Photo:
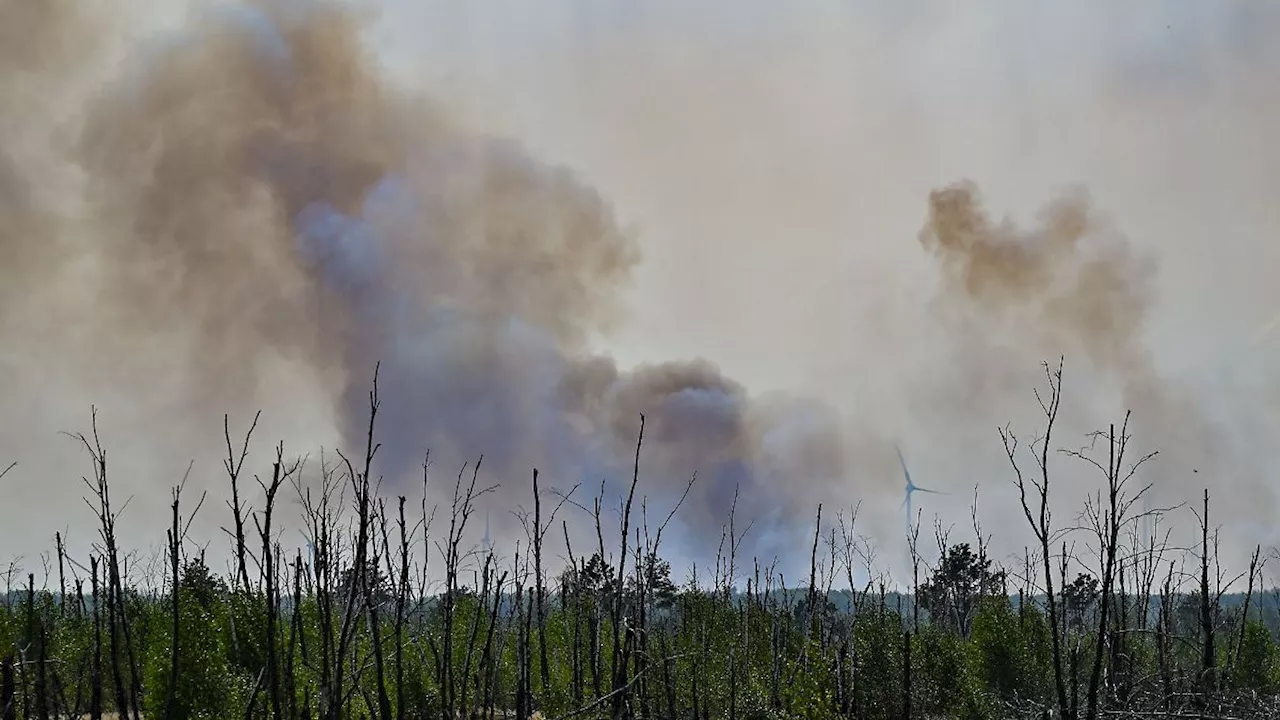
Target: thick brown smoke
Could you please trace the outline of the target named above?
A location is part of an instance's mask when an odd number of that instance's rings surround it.
[[[983,208],[977,186],[965,180],[930,193],[928,219],[918,238],[922,246],[936,258],[944,274],[938,302],[971,314],[985,331],[970,342],[984,343],[1003,329],[1017,339],[1016,361],[1025,366],[1027,348],[1051,358],[1063,353],[1068,359],[1065,402],[1070,409],[1068,421],[1092,423],[1094,427],[1074,428],[1075,438],[1058,435],[1060,446],[1073,447],[1087,443],[1078,432],[1102,428],[1106,422],[1121,423],[1125,409],[1133,412],[1131,462],[1155,449],[1168,458],[1161,471],[1149,467],[1138,482],[1153,482],[1152,496],[1166,502],[1181,502],[1194,495],[1196,484],[1226,470],[1220,426],[1213,422],[1178,383],[1163,376],[1154,363],[1145,338],[1153,297],[1154,259],[1138,250],[1094,208],[1088,195],[1080,191],[1063,194],[1041,210],[1032,226],[1022,226],[1009,219],[995,222]],[[999,361],[970,368],[969,387],[988,387],[1007,378],[1026,379],[1026,374]],[[1113,396],[1091,408],[1081,401],[1101,382],[1101,397]],[[999,352],[961,347],[967,357],[1000,358]],[[1014,388],[1004,386],[996,397],[1006,397]],[[1233,460],[1232,470],[1239,472],[1241,462]]]
[[[30,3],[19,0],[0,0],[0,219],[0,244],[5,252],[0,268],[0,330],[22,313],[23,306],[43,304],[46,294],[55,295],[67,257],[59,222],[60,184],[66,180],[40,151],[49,138],[48,118],[56,112],[84,69],[83,62],[98,46],[98,31],[110,26],[88,11],[85,4],[71,0]],[[42,329],[22,327],[23,332]]]
[[[1022,229],[1009,220],[994,223],[981,207],[976,185],[964,182],[931,192],[929,199],[929,221],[920,234],[920,243],[942,263],[948,289],[974,301],[995,316],[1025,322],[1056,338],[1057,342],[1074,344],[1094,363],[1129,376],[1151,375],[1151,364],[1141,336],[1150,302],[1151,260],[1136,255],[1125,239],[1115,234],[1093,213],[1088,196],[1078,193],[1062,196],[1040,212],[1035,228]]]
[[[0,284],[18,296],[83,266],[88,289],[51,298],[84,326],[69,352],[93,351],[112,381],[140,387],[152,373],[175,373],[163,413],[215,417],[260,398],[264,365],[279,359],[314,373],[328,389],[348,448],[364,443],[369,382],[381,362],[383,473],[402,489],[412,482],[427,450],[444,476],[483,455],[490,475],[510,488],[500,509],[510,509],[526,495],[528,471],[538,466],[559,486],[627,481],[641,414],[649,416],[642,492],[669,506],[693,472],[701,475],[686,514],[698,540],[713,542],[739,487],[742,512],[785,528],[810,512],[807,494],[783,487],[787,477],[818,489],[845,477],[838,421],[827,408],[758,400],[707,362],[668,363],[623,372],[587,344],[616,317],[617,295],[640,257],[635,239],[621,229],[608,203],[565,169],[543,164],[512,143],[467,132],[429,101],[389,83],[361,41],[359,17],[336,3],[263,0],[206,11],[173,36],[130,54],[121,73],[95,93],[79,118],[64,162],[81,173],[83,223],[44,224],[31,194],[40,184],[21,161],[6,160],[0,192],[6,257]],[[6,320],[21,320],[22,306],[5,303]],[[41,69],[45,83],[64,72],[57,67]],[[29,23],[64,26],[45,16]]]

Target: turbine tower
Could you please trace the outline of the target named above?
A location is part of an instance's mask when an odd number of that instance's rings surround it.
[[[1149,551],[1154,548],[1154,531],[1152,521],[1152,512],[1150,486],[1143,495],[1143,505],[1141,527],[1142,541],[1146,546],[1146,550]]]
[[[486,519],[485,532],[483,540],[483,550],[486,555],[490,553],[492,546],[490,535],[490,514],[488,509],[486,509]]]
[[[914,484],[899,447],[895,446],[900,463],[904,474],[905,482],[905,496],[904,501],[900,508],[905,507],[906,513],[906,535],[909,541],[912,536],[912,524],[913,520],[912,511],[912,493],[917,492],[922,492],[934,494],[946,494],[941,492],[919,487]]]

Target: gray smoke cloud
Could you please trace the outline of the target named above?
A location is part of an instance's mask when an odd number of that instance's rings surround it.
[[[1269,498],[1250,486],[1264,475],[1268,460],[1231,436],[1234,424],[1212,414],[1209,404],[1196,397],[1191,386],[1158,366],[1148,343],[1158,263],[1155,253],[1139,248],[1080,190],[1067,191],[1048,203],[1028,222],[992,218],[974,182],[962,181],[930,192],[927,219],[917,239],[938,265],[941,281],[933,307],[954,348],[958,374],[946,378],[957,387],[942,395],[978,416],[995,416],[1016,392],[1030,399],[1032,387],[1046,388],[1030,367],[1030,358],[1067,356],[1064,395],[1054,449],[1079,449],[1105,460],[1107,448],[1087,436],[1113,422],[1120,433],[1126,410],[1132,414],[1126,467],[1154,450],[1160,456],[1146,465],[1128,490],[1131,494],[1150,483],[1148,497],[1132,513],[1191,502],[1203,487],[1211,489],[1219,516],[1249,522],[1267,512]],[[1095,491],[1101,476],[1086,464],[1059,456],[1054,462],[1058,491],[1068,497],[1065,507],[1079,506],[1085,496]],[[1019,427],[1024,445],[1043,429],[1044,418],[1034,416]],[[1257,536],[1255,525],[1240,534]],[[1001,345],[1002,339],[1015,338],[1015,345]],[[1243,493],[1217,491],[1234,487]]]
[[[560,486],[628,481],[641,414],[648,418],[642,492],[669,505],[695,471],[701,475],[684,515],[701,545],[713,544],[739,487],[742,513],[784,528],[812,510],[787,481],[818,489],[847,477],[839,420],[823,406],[758,399],[707,361],[671,362],[623,370],[587,342],[617,318],[617,295],[641,257],[636,240],[622,228],[608,203],[569,170],[539,161],[512,142],[466,131],[430,102],[388,82],[361,41],[361,17],[336,3],[265,0],[211,9],[167,40],[128,57],[121,77],[102,87],[86,106],[68,159],[82,172],[86,211],[92,219],[80,243],[56,247],[30,227],[34,213],[23,168],[6,163],[3,203],[17,209],[0,242],[20,262],[4,264],[2,285],[23,293],[93,256],[92,325],[85,339],[122,380],[135,385],[160,362],[177,374],[168,412],[212,416],[260,398],[263,363],[273,356],[310,368],[329,389],[346,449],[363,446],[373,368],[381,362],[381,470],[394,492],[412,491],[427,450],[443,475],[483,455],[487,476],[505,484],[506,510],[525,497],[530,470],[537,466]]]

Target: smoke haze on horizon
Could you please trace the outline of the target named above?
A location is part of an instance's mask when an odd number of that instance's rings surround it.
[[[1161,503],[1194,499],[1205,481],[1214,489],[1226,553],[1276,540],[1269,450],[1280,393],[1250,335],[1280,304],[1271,280],[1280,214],[1271,204],[1280,152],[1263,143],[1278,114],[1262,27],[1280,28],[1280,12],[1245,8],[1146,10],[1029,4],[962,13],[935,2],[909,13],[812,1],[784,17],[764,3],[735,4],[733,13],[660,1],[638,7],[561,0],[542,7],[391,2],[364,17],[311,0],[214,3],[145,27],[146,2],[122,11],[0,0],[0,26],[26,30],[0,53],[0,240],[7,260],[0,270],[0,464],[20,463],[5,481],[0,544],[32,557],[56,528],[77,527],[83,459],[58,430],[82,430],[97,404],[123,498],[134,494],[135,542],[155,542],[168,492],[193,456],[216,495],[222,412],[242,424],[263,408],[255,458],[261,465],[278,436],[296,453],[359,442],[373,365],[381,360],[383,462],[390,492],[417,496],[416,466],[431,448],[439,493],[461,462],[479,455],[503,489],[496,510],[528,504],[528,472],[539,466],[555,486],[626,480],[640,412],[649,414],[640,490],[661,516],[694,470],[701,477],[682,516],[682,553],[708,556],[737,485],[740,514],[756,521],[751,551],[786,554],[808,532],[814,506],[863,503],[862,530],[899,555],[901,483],[891,443],[901,442],[920,484],[965,498],[980,482],[983,514],[1001,552],[1016,552],[1026,540],[994,428],[1034,432],[1039,361],[1067,355],[1064,445],[1133,408],[1139,445],[1163,451],[1149,474]],[[1077,503],[1097,480],[1063,459],[1061,503]],[[966,524],[968,508],[924,500],[923,509]],[[220,503],[198,522],[216,540]]]

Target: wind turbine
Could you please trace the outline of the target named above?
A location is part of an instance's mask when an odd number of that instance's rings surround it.
[[[1142,537],[1142,542],[1154,545],[1154,540],[1151,519],[1151,496],[1149,491],[1143,494],[1143,511],[1141,527]]]
[[[900,508],[906,507],[906,528],[907,538],[910,539],[912,535],[912,493],[917,492],[922,492],[934,494],[946,494],[942,492],[919,487],[914,484],[899,447],[895,446],[900,463],[904,474],[905,482],[905,496],[904,501]]]
[[[492,545],[490,535],[490,517],[489,510],[486,508],[486,519],[485,532],[483,540],[483,548],[486,555],[491,551]]]

